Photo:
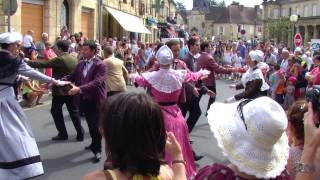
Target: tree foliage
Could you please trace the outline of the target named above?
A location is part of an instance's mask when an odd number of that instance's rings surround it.
[[[211,6],[217,6],[219,4],[215,1],[217,0],[207,0],[207,1],[210,7]]]
[[[180,11],[185,11],[186,10],[186,6],[184,4],[180,2],[176,2],[177,10]]]
[[[232,1],[231,5],[240,5],[240,3],[236,1]]]
[[[275,39],[279,42],[280,41],[286,41],[286,40],[288,37],[289,33],[291,30],[291,24],[289,20],[289,18],[279,18],[281,19],[270,21],[267,25],[267,27],[269,34],[270,37],[269,38]]]
[[[218,7],[226,7],[226,4],[224,0],[218,3]]]

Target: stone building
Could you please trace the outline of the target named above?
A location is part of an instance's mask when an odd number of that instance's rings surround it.
[[[195,33],[210,40],[213,36],[216,38],[224,40],[234,40],[239,38],[246,39],[251,39],[255,37],[260,38],[262,37],[262,11],[259,6],[251,7],[246,7],[242,5],[238,4],[232,4],[227,7],[212,6],[208,1],[204,0],[198,0],[194,2],[194,6],[192,10],[188,12],[187,19],[188,30],[192,33]]]
[[[303,38],[305,43],[309,42],[311,39],[315,39],[320,38],[320,0],[302,0],[304,1],[298,0],[264,0],[263,5],[263,18],[265,33],[265,37],[267,38],[271,36],[270,32],[268,30],[268,24],[269,24],[282,18],[288,18],[288,22],[291,15],[298,15],[299,17],[297,23],[290,22],[292,27],[296,27],[288,29],[288,37],[286,38],[287,42],[290,47],[292,46],[292,39],[293,33],[299,32]]]
[[[13,31],[22,32],[20,33],[24,34],[30,29],[34,30],[35,33],[34,38],[35,40],[39,40],[43,32],[47,32],[49,35],[50,41],[54,41],[55,37],[57,37],[60,33],[61,28],[66,25],[71,32],[83,32],[84,36],[94,40],[97,36],[97,13],[98,1],[94,0],[18,0],[18,7],[17,11],[11,18],[11,27]],[[0,32],[4,32],[7,31],[7,16],[5,16],[1,7],[0,18]],[[3,4],[3,0],[0,0],[0,6],[4,5]]]
[[[71,33],[83,32],[84,36],[90,39],[100,39],[104,36],[115,37],[121,39],[125,36],[144,41],[154,41],[159,35],[156,23],[160,20],[165,20],[170,16],[176,16],[176,5],[173,0],[17,0],[18,4],[18,10],[11,18],[11,26],[12,30],[25,34],[30,29],[35,31],[34,39],[39,40],[43,31],[49,34],[49,40],[53,42],[55,38],[59,35],[63,26],[67,26]],[[0,0],[0,32],[4,32],[8,30],[7,23],[7,18],[2,9],[4,0]]]

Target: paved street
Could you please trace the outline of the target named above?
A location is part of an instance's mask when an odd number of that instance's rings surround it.
[[[55,142],[51,141],[51,137],[55,136],[57,132],[50,113],[50,107],[51,103],[48,99],[44,105],[30,109],[24,109],[27,115],[31,124],[34,134],[37,140],[44,166],[45,171],[45,175],[34,179],[59,180],[80,179],[86,173],[103,167],[103,161],[94,165],[91,161],[92,153],[83,149],[84,147],[90,143],[90,138],[87,126],[83,119],[82,123],[86,130],[85,142],[76,142],[75,137],[76,133],[73,127],[67,112],[65,111],[65,115],[66,123],[69,134],[69,140],[62,142]],[[225,162],[225,159],[223,158],[221,153],[218,149],[210,131],[205,116],[205,109],[207,104],[208,98],[206,95],[201,101],[202,115],[191,135],[191,140],[194,140],[193,147],[197,154],[206,156],[198,162],[199,168],[216,161]],[[217,90],[218,92],[217,101],[222,101],[236,92],[227,86],[232,82],[222,81],[217,81]],[[130,90],[139,91],[142,89],[130,88]],[[106,159],[104,155],[103,160]]]

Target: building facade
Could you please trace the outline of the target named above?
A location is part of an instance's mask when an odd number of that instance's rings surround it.
[[[244,6],[239,4],[233,4],[226,7],[211,6],[209,2],[205,0],[199,1],[194,2],[194,6],[192,10],[188,12],[187,19],[188,32],[199,34],[200,36],[210,40],[214,37],[214,39],[225,40],[235,40],[239,38],[247,40],[255,38],[262,38],[262,10],[257,6],[253,8]]]
[[[31,29],[35,32],[34,37],[35,40],[39,40],[43,32],[47,32],[49,35],[49,40],[53,42],[55,38],[60,35],[60,31],[63,26],[67,26],[72,33],[79,32],[83,32],[84,36],[90,39],[97,39],[97,12],[98,2],[95,0],[18,0],[18,7],[17,11],[11,18],[11,27],[12,31],[20,32],[24,35],[27,31]],[[0,32],[4,32],[8,30],[7,23],[8,20],[1,8],[0,23]],[[3,0],[1,0],[0,6],[3,6]]]
[[[156,23],[160,20],[164,20],[171,15],[176,16],[176,5],[173,0],[17,0],[18,4],[17,12],[10,18],[11,22],[11,30],[20,32],[24,35],[29,30],[35,31],[34,39],[39,40],[43,32],[49,33],[49,39],[52,43],[59,34],[63,26],[67,26],[71,34],[81,32],[89,39],[101,39],[105,36],[110,37],[117,37],[121,39],[125,36],[134,39],[153,42],[157,38],[159,34]],[[8,31],[8,19],[2,9],[5,0],[0,0],[0,32],[4,32]],[[131,26],[127,25],[131,22]]]
[[[265,34],[263,35],[267,38],[272,38],[272,33],[269,25],[282,19],[288,20],[289,26],[286,39],[275,39],[278,41],[284,41],[290,48],[292,45],[292,38],[295,33],[300,33],[302,36],[305,44],[312,39],[316,39],[320,38],[320,0],[303,0],[305,1],[297,0],[276,0],[272,1],[264,0],[263,5],[263,18]],[[294,23],[289,20],[291,15],[298,15],[298,21]]]

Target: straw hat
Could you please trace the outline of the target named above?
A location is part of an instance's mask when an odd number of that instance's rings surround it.
[[[231,163],[238,167],[239,170],[249,175],[253,175],[259,178],[273,178],[281,174],[287,163],[289,152],[288,139],[285,131],[287,127],[287,117],[282,107],[276,102],[270,98],[266,97],[261,97],[251,101],[247,100],[230,104],[220,103],[215,103],[211,105],[207,116],[210,128],[218,142],[218,146],[222,149],[223,154],[228,158]]]

